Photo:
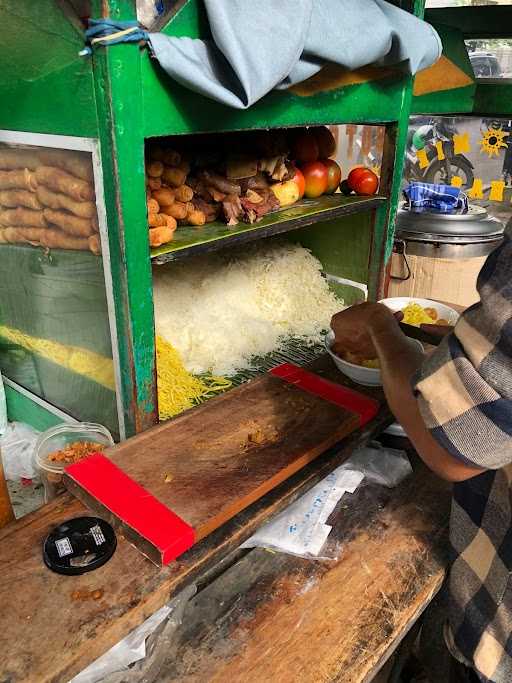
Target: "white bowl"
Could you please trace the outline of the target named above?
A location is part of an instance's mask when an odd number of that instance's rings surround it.
[[[337,368],[344,374],[358,384],[364,386],[382,386],[381,373],[380,369],[373,368],[369,368],[351,363],[340,358],[331,350],[335,337],[331,329],[325,337],[324,341],[326,350],[333,360]],[[411,340],[419,346],[423,351],[423,346],[418,340]]]
[[[445,305],[435,301],[413,297],[394,297],[390,298],[382,299],[379,303],[383,304],[394,312],[401,311],[408,305],[415,302],[424,308],[432,308],[436,310],[438,314],[438,318],[446,320],[451,325],[455,325],[460,315],[453,309]]]

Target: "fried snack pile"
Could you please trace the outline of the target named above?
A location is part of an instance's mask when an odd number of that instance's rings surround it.
[[[95,198],[91,155],[85,152],[39,148],[30,149],[0,146],[0,244],[27,244],[49,248],[90,251],[97,255],[101,253]]]
[[[83,442],[78,441],[76,442],[70,443],[62,449],[52,452],[47,456],[47,460],[52,463],[62,465],[64,466],[78,462],[93,453],[100,452],[105,448],[105,445],[98,443],[85,441]]]

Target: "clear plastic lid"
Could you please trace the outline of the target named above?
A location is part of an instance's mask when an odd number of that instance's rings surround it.
[[[69,463],[50,462],[47,457],[52,453],[64,448],[71,443],[80,442],[92,442],[101,444],[109,447],[114,445],[114,441],[109,431],[103,426],[99,424],[82,422],[72,424],[64,423],[51,428],[39,435],[35,447],[34,460],[37,468],[55,473],[61,473]]]

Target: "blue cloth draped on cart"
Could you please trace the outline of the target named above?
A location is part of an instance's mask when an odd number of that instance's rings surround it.
[[[462,192],[460,188],[443,184],[434,184],[424,183],[413,181],[405,188],[404,193],[407,203],[407,208],[411,211],[418,213],[425,212],[450,213],[467,213],[468,209],[468,202],[467,195]]]
[[[214,100],[238,109],[248,108],[274,88],[285,89],[316,74],[326,62],[336,63],[351,71],[366,65],[397,66],[412,74],[435,63],[443,51],[440,38],[431,25],[383,0],[239,0],[203,0],[213,40],[205,40],[169,36],[159,33],[149,33],[149,39],[153,53],[165,71],[174,79],[188,88]]]

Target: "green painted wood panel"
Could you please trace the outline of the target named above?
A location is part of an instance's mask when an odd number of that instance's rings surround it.
[[[300,97],[289,92],[273,91],[247,111],[239,111],[194,94],[174,81],[157,64],[146,51],[142,56],[141,66],[144,104],[144,132],[147,137],[203,132],[273,127],[284,127],[318,123],[332,124],[346,122],[376,123],[396,120],[400,117],[401,93],[408,79],[398,74],[375,82],[349,86],[310,97]],[[169,35],[206,38],[209,34],[205,18],[197,0],[190,0],[161,31]]]
[[[298,242],[306,248],[311,249],[312,253],[321,261],[324,271],[335,276],[347,278],[362,283],[366,283],[368,279],[368,270],[370,245],[373,221],[373,211],[363,213],[325,222],[321,224],[301,229],[286,236],[291,242]]]
[[[311,200],[303,200],[287,208],[268,214],[255,224],[240,223],[236,226],[227,226],[225,222],[215,221],[200,228],[184,226],[177,230],[171,243],[151,250],[153,262],[159,264],[187,257],[193,254],[204,253],[224,248],[295,230],[307,225],[325,222],[342,216],[364,211],[386,202],[386,198],[377,196],[367,197],[347,197],[339,193],[332,196],[324,196]]]
[[[0,62],[0,128],[14,130],[92,137],[97,137],[97,123],[94,96],[91,59],[78,57],[78,52],[83,46],[83,38],[79,27],[73,24],[60,8],[59,3],[53,0],[0,0],[1,37]]]
[[[142,98],[140,72],[140,52],[137,45],[121,44],[105,48],[99,47],[94,53],[94,70],[100,128],[100,147],[103,170],[116,321],[116,330],[120,357],[122,401],[127,437],[150,427],[156,421],[156,388],[154,379],[155,361],[152,285],[145,196],[144,143],[142,132]],[[134,18],[134,3],[123,0],[110,0],[110,16],[115,19],[125,20]],[[101,16],[102,0],[93,2],[93,16]]]
[[[508,6],[489,5],[471,6],[466,6],[456,7],[431,8],[426,11],[426,20],[434,24],[441,24],[456,27],[468,38],[512,37],[512,25],[511,16],[512,8]]]
[[[346,122],[361,123],[376,123],[397,120],[400,114],[400,97],[404,84],[404,79],[400,77],[382,79],[377,82],[351,86],[309,97],[300,97],[288,92],[273,91],[247,111],[241,111],[227,107],[189,91],[168,77],[153,59],[145,52],[141,63],[144,103],[144,132],[147,137],[152,137],[202,132],[216,132],[258,128],[287,127],[309,124],[333,124]]]
[[[411,111],[413,79],[411,77],[401,94],[401,114],[398,122],[387,126],[386,131],[381,169],[380,190],[390,198],[388,203],[376,209],[372,237],[369,263],[368,280],[369,300],[378,300],[384,295],[385,266],[392,253],[395,229],[396,214],[401,192],[401,185],[406,146],[409,118]],[[424,17],[425,0],[414,0],[411,9],[417,17]]]
[[[55,425],[63,423],[62,419],[35,402],[12,387],[5,385],[5,391],[7,407],[7,412],[9,421],[23,422],[31,426],[38,431],[44,431]]]
[[[501,117],[508,118],[512,117],[512,83],[508,82],[504,82],[500,83],[496,81],[492,82],[479,81],[477,84],[473,112],[479,115]]]

